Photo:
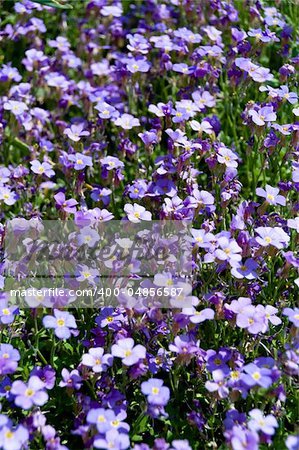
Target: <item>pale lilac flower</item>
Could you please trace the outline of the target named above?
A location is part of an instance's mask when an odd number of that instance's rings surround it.
[[[77,238],[77,243],[78,241],[79,246],[86,244],[87,246],[91,248],[95,246],[95,244],[99,241],[100,237],[97,231],[93,229],[90,227],[85,227],[81,229]]]
[[[241,312],[237,314],[236,323],[238,327],[247,329],[248,332],[252,334],[257,334],[261,332],[265,332],[267,328],[267,324],[264,312],[259,310],[253,305],[246,306]]]
[[[23,102],[11,100],[6,101],[3,106],[5,110],[11,111],[15,116],[19,116],[23,114],[24,112],[28,110],[28,106]]]
[[[294,309],[289,308],[285,308],[284,307],[283,314],[287,316],[290,322],[291,322],[297,327],[299,327],[299,308],[295,307],[294,308]]]
[[[112,106],[105,102],[99,102],[95,107],[96,110],[99,111],[99,117],[101,117],[103,119],[117,118],[119,116],[119,112],[117,111],[115,107]]]
[[[78,268],[77,273],[76,280],[82,282],[86,281],[90,283],[90,284],[94,284],[97,277],[99,277],[99,272],[97,269],[91,268],[86,265],[80,265]]]
[[[57,36],[55,40],[50,40],[48,41],[48,45],[52,48],[56,48],[62,52],[68,52],[70,48],[70,44],[67,38],[63,36]]]
[[[152,219],[152,214],[148,211],[142,206],[134,203],[133,205],[131,204],[126,204],[124,208],[125,213],[126,212],[128,220],[134,223],[138,223],[142,221],[143,220],[147,221],[151,221]]]
[[[149,71],[150,67],[150,65],[146,59],[132,59],[130,60],[129,60],[126,66],[128,71],[132,73],[142,72],[144,73]]]
[[[282,125],[275,123],[271,125],[271,127],[276,130],[280,132],[282,134],[286,136],[291,135],[294,129],[294,125],[292,124],[286,124]]]
[[[69,313],[70,312],[54,309],[54,316],[46,315],[43,319],[43,324],[45,328],[55,329],[54,330],[55,335],[60,339],[68,339],[74,332],[73,330],[77,328],[74,316]]]
[[[271,436],[275,434],[275,430],[278,426],[277,420],[276,419],[273,415],[269,414],[270,415],[265,416],[261,410],[257,409],[254,409],[249,412],[250,419],[248,423],[248,427],[252,430],[257,432],[261,431],[265,434]]]
[[[254,109],[249,110],[248,114],[252,119],[252,120],[256,125],[261,126],[265,125],[267,121],[268,122],[272,122],[276,121],[277,117],[275,112],[274,111],[272,106],[266,106],[261,108],[257,111]]]
[[[83,365],[91,368],[94,373],[99,373],[107,370],[107,368],[111,366],[113,362],[113,356],[110,354],[104,354],[104,349],[100,347],[97,347],[89,349],[88,353],[83,355],[82,359],[82,363]]]
[[[113,356],[118,357],[122,359],[122,363],[127,366],[130,366],[137,363],[140,359],[144,359],[146,355],[146,350],[144,346],[138,345],[134,346],[134,340],[131,338],[124,338],[118,340],[116,344],[112,345],[111,352]]]
[[[193,237],[193,240],[194,244],[200,248],[206,248],[206,249],[210,247],[210,242],[215,240],[215,236],[211,233],[207,233],[204,229],[196,229],[192,228],[191,232]]]
[[[10,170],[8,168],[4,167],[0,167],[0,184],[4,184],[8,182],[10,182],[9,181],[11,174]]]
[[[202,310],[198,311],[193,307],[191,308],[183,308],[182,310],[182,314],[188,315],[190,319],[190,322],[197,324],[202,322],[206,320],[211,320],[215,317],[215,312],[210,308],[206,308]]]
[[[187,64],[183,63],[178,63],[180,64],[175,64],[172,66],[172,70],[179,73],[185,74],[189,74],[190,70],[190,68]]]
[[[215,98],[207,91],[202,92],[202,94],[200,91],[196,91],[192,93],[192,97],[195,103],[200,110],[202,110],[206,107],[214,107],[216,104]]]
[[[141,392],[147,396],[147,400],[149,404],[163,406],[167,404],[170,397],[170,392],[169,388],[163,385],[163,380],[154,378],[153,378],[141,383]]]
[[[288,101],[291,104],[296,104],[298,100],[298,96],[296,92],[290,92],[288,87],[287,85],[283,85],[279,87],[279,96],[284,99]]]
[[[123,11],[122,6],[120,3],[117,5],[108,6],[104,6],[100,9],[100,13],[104,16],[119,17],[121,17],[123,13]]]
[[[285,196],[279,195],[279,188],[275,188],[267,184],[265,189],[261,188],[257,188],[256,190],[256,194],[261,197],[264,197],[269,204],[274,205],[278,204],[284,206],[285,206],[286,202]]]
[[[258,450],[259,448],[259,440],[258,435],[255,431],[250,431],[239,426],[234,426],[232,430],[232,435],[231,442],[232,450]]]
[[[292,435],[288,436],[285,443],[286,445],[288,450],[298,450],[299,446],[299,434],[297,435]]]
[[[4,450],[21,450],[22,448],[26,448],[29,437],[29,433],[27,429],[22,425],[20,425],[16,428],[11,428],[7,424],[0,428],[0,447]]]
[[[236,168],[238,166],[237,159],[238,161],[238,156],[233,152],[229,149],[225,147],[221,147],[218,149],[217,156],[218,163],[225,164],[226,167]]]
[[[74,169],[77,170],[81,170],[88,166],[88,167],[92,167],[92,158],[81,153],[78,153],[78,152],[74,155],[68,155],[68,160],[74,163]]]
[[[289,243],[290,239],[290,238],[281,228],[277,227],[260,227],[256,228],[256,230],[258,237],[256,237],[256,240],[260,245],[265,247],[271,245],[277,248],[278,249],[282,249],[285,245]]]
[[[288,227],[294,229],[299,233],[299,217],[294,218],[296,219],[288,219],[287,223]]]
[[[192,449],[189,444],[188,440],[173,440],[172,443],[172,448],[171,446],[170,450],[192,450]]]
[[[16,314],[18,310],[15,306],[8,306],[8,301],[6,297],[4,298],[0,298],[0,323],[4,324],[8,324],[13,322]]]
[[[95,448],[113,450],[122,450],[126,449],[130,447],[130,441],[128,435],[124,433],[119,433],[118,430],[114,429],[110,429],[105,433],[105,437],[104,438],[102,434],[96,436],[93,444]]]
[[[40,163],[39,161],[35,160],[34,160],[30,162],[31,166],[31,170],[35,173],[39,175],[45,175],[50,178],[54,176],[55,174],[54,169],[53,171],[52,166],[50,163],[46,162]]]
[[[3,64],[0,70],[0,82],[5,82],[13,80],[14,81],[18,83],[22,78],[17,68],[11,66],[11,63],[7,64]]]
[[[241,256],[242,249],[241,248],[234,239],[229,239],[228,237],[222,236],[216,240],[220,248],[219,249],[218,247],[214,253],[216,258],[217,258],[222,261],[226,260],[235,262],[236,261],[241,261],[242,257]]]
[[[18,199],[18,197],[15,192],[6,187],[0,186],[0,201],[2,200],[5,204],[10,206],[14,204]]]
[[[114,124],[126,130],[129,130],[133,128],[133,127],[140,126],[140,122],[139,119],[136,118],[130,114],[125,113],[115,120],[114,119]]]
[[[241,374],[241,379],[248,387],[252,387],[256,385],[260,386],[264,388],[267,388],[271,386],[273,382],[271,376],[271,370],[266,368],[261,368],[256,365],[256,364],[251,363],[245,366],[244,367],[244,373]]]
[[[64,130],[64,134],[68,136],[68,138],[75,142],[81,141],[80,140],[80,138],[84,136],[89,136],[90,134],[88,131],[84,130],[84,124],[80,123],[82,124],[74,124]]]
[[[201,134],[201,133],[205,132],[207,134],[211,134],[214,132],[212,127],[210,123],[209,122],[204,120],[203,122],[199,123],[198,121],[194,120],[193,120],[189,122],[192,129],[192,130],[196,131]]]
[[[110,156],[106,156],[100,160],[101,164],[105,169],[109,171],[112,170],[117,169],[121,168],[120,169],[124,168],[124,163],[117,158],[118,157]]]
[[[246,297],[239,297],[238,300],[234,300],[230,303],[232,304],[225,304],[225,307],[230,310],[234,312],[235,314],[244,313],[242,312],[246,309],[245,308],[252,304],[251,299]]]
[[[275,315],[278,313],[278,309],[270,305],[262,306],[264,305],[257,305],[256,308],[256,312],[259,313],[264,316],[267,324],[264,331],[263,332],[267,331],[268,327],[268,321],[273,325],[278,325],[282,323],[281,319]]]
[[[229,391],[228,387],[225,382],[225,374],[221,371],[223,370],[214,370],[212,374],[213,380],[214,381],[209,380],[205,382],[205,386],[208,391],[211,392],[217,392],[220,398],[225,398],[229,395]]]
[[[38,376],[31,376],[27,384],[19,380],[13,382],[11,389],[11,394],[15,396],[14,403],[18,406],[25,410],[29,409],[34,405],[41,406],[45,404],[48,399],[48,393],[44,390],[45,386],[44,382],[42,382]]]

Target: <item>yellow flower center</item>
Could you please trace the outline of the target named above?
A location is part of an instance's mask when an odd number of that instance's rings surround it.
[[[65,324],[65,320],[62,318],[61,318],[57,320],[57,324],[59,327],[63,327]]]
[[[254,374],[253,372],[252,378],[255,380],[259,380],[261,378],[261,374],[259,372],[255,372]]]
[[[29,388],[27,390],[26,388],[25,395],[25,396],[30,397],[32,397],[34,394],[34,390],[33,390]]]
[[[153,387],[152,390],[152,394],[154,395],[158,395],[160,390],[159,389],[158,387]]]

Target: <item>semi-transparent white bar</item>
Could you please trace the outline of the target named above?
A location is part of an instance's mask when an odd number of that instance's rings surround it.
[[[97,219],[77,222],[69,220],[65,221],[49,221],[14,219],[6,223],[4,246],[4,293],[8,303],[21,307],[69,307],[88,308],[106,306],[121,306],[140,309],[154,307],[179,308],[192,306],[192,242],[190,221],[145,221],[133,223],[126,220],[102,222]]]

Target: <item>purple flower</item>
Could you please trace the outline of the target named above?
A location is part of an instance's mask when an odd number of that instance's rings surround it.
[[[68,138],[75,142],[81,141],[80,140],[80,138],[84,136],[88,136],[91,134],[87,131],[84,131],[84,124],[75,124],[64,130],[64,134],[68,136]]]
[[[112,365],[113,361],[113,356],[110,354],[105,354],[104,356],[104,349],[100,347],[97,347],[89,349],[88,353],[83,355],[82,360],[82,364],[86,366],[92,368],[93,373],[99,373],[107,370],[108,367]]]
[[[45,404],[48,399],[48,394],[44,391],[45,384],[41,381],[39,377],[35,376],[31,376],[27,384],[19,380],[13,382],[11,390],[11,394],[15,395],[14,403],[23,409],[30,409],[34,405],[41,406]]]
[[[112,118],[114,119],[118,117],[119,116],[119,112],[117,111],[115,107],[112,106],[105,102],[99,102],[95,107],[96,110],[99,111],[99,117],[103,119],[108,119]]]
[[[285,308],[284,307],[283,314],[288,317],[289,321],[293,323],[296,327],[299,327],[299,308],[295,307],[294,308],[294,309],[289,308]]]
[[[14,349],[12,345],[10,344],[0,344],[0,375],[3,375],[10,374],[15,372],[18,366],[18,362],[20,359],[20,354],[18,350]]]
[[[189,74],[190,72],[190,68],[187,64],[183,63],[178,63],[180,64],[175,64],[172,66],[172,70],[179,73],[185,74]]]
[[[226,385],[225,380],[225,374],[221,371],[223,370],[216,370],[212,372],[213,381],[208,380],[205,384],[206,389],[210,392],[217,392],[220,398],[225,398],[228,396],[229,392],[228,386]]]
[[[141,392],[147,396],[147,400],[149,404],[154,405],[164,406],[167,404],[170,397],[170,392],[169,388],[163,385],[163,380],[154,378],[152,378],[145,382],[141,383]]]
[[[8,302],[6,298],[0,298],[0,322],[3,324],[8,324],[13,322],[16,314],[18,311],[18,309],[17,308],[12,306],[10,307],[8,306]]]
[[[74,163],[74,169],[77,170],[82,170],[86,168],[84,167],[92,167],[92,158],[89,156],[77,152],[75,155],[68,155],[68,160]]]
[[[37,160],[34,160],[30,162],[31,166],[31,170],[35,173],[39,175],[43,175],[43,174],[50,178],[54,176],[55,174],[54,169],[53,171],[52,166],[50,163],[46,162],[41,163]]]
[[[288,450],[298,450],[299,446],[299,434],[297,435],[291,435],[287,438],[285,443],[287,447]]]
[[[122,359],[122,363],[127,366],[130,366],[137,363],[140,359],[144,359],[146,355],[146,350],[144,346],[138,345],[134,346],[134,340],[131,338],[124,338],[118,340],[116,344],[112,345],[111,352],[114,357],[118,357]]]
[[[248,425],[249,429],[257,432],[261,431],[265,434],[271,436],[275,434],[275,430],[278,426],[277,420],[274,416],[269,414],[270,415],[265,416],[261,410],[257,409],[254,409],[249,412],[250,419]]]
[[[257,275],[256,270],[258,267],[258,265],[254,259],[250,258],[248,258],[243,264],[239,261],[236,262],[230,261],[231,267],[232,265],[231,273],[233,276],[239,279],[245,278],[249,280],[251,280],[258,277],[258,273]]]
[[[245,366],[244,367],[244,373],[241,374],[241,379],[248,387],[252,387],[256,385],[257,385],[264,388],[268,388],[272,385],[271,370],[266,368],[261,368],[256,365],[256,364],[251,363]]]
[[[231,441],[232,450],[258,450],[259,448],[259,439],[257,433],[253,431],[250,431],[239,426],[234,426],[232,430],[232,434]]]
[[[79,203],[74,199],[72,199],[66,200],[65,194],[62,192],[60,192],[55,195],[54,194],[54,198],[58,207],[58,209],[61,209],[66,212],[71,213],[75,213],[76,211],[76,205]]]
[[[198,352],[199,348],[196,344],[190,337],[189,335],[179,335],[181,336],[176,336],[174,340],[174,344],[170,344],[169,346],[169,350],[180,355],[185,356],[191,356],[191,357]]]
[[[56,373],[54,369],[49,365],[43,367],[37,366],[31,371],[30,376],[31,376],[35,375],[39,377],[44,384],[45,389],[51,389],[54,387],[56,379]]]
[[[82,379],[80,375],[79,374],[78,370],[74,369],[75,370],[70,371],[64,368],[61,373],[62,377],[62,379],[59,384],[60,387],[65,387],[72,388],[78,390],[81,388],[82,384]]]
[[[49,328],[53,329],[56,336],[60,339],[68,339],[77,327],[74,316],[66,311],[62,311],[54,308],[54,316],[47,315],[43,319],[43,324],[45,328]]]
[[[286,205],[286,200],[284,196],[280,195],[279,194],[279,188],[275,188],[270,186],[271,185],[266,185],[266,189],[261,188],[257,188],[255,193],[259,196],[264,197],[269,204],[274,205],[278,204],[284,206]]]

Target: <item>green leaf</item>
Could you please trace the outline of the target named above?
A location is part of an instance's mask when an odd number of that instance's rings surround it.
[[[47,6],[60,9],[71,9],[73,8],[70,4],[65,2],[65,0],[34,0],[34,3],[37,3]]]

